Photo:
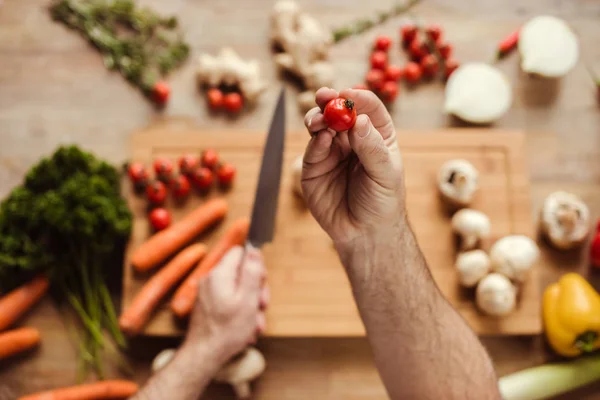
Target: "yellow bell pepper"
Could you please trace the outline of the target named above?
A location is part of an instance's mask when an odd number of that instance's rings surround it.
[[[575,273],[568,273],[561,277],[559,281],[547,287],[543,296],[543,318],[547,340],[550,345],[558,354],[568,357],[574,357],[584,353],[590,352],[600,347],[600,295],[582,276]]]

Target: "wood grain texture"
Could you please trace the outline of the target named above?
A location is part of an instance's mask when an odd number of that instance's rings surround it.
[[[450,224],[451,215],[438,196],[436,178],[440,166],[446,161],[457,158],[469,160],[480,172],[480,190],[471,206],[489,215],[492,223],[491,237],[485,244],[488,248],[494,241],[509,234],[534,235],[531,213],[529,180],[524,164],[524,135],[520,133],[486,130],[455,130],[433,132],[405,132],[399,139],[405,170],[408,214],[419,243],[437,283],[443,293],[477,333],[485,335],[519,335],[536,334],[541,331],[539,287],[537,267],[532,272],[530,279],[520,288],[519,307],[510,317],[499,319],[483,315],[475,308],[473,292],[460,287],[454,264],[456,248]],[[272,299],[268,312],[266,337],[284,337],[363,336],[364,328],[358,314],[346,276],[330,240],[292,190],[293,184],[291,166],[296,157],[302,154],[308,140],[308,134],[290,133],[287,138],[274,242],[264,248]],[[200,154],[206,148],[215,148],[222,158],[236,166],[238,173],[234,187],[228,191],[211,190],[210,197],[224,196],[230,205],[229,214],[221,224],[199,239],[211,246],[234,219],[250,215],[253,204],[265,135],[251,132],[207,132],[187,127],[182,119],[172,130],[166,123],[133,134],[131,149],[132,159],[144,163],[150,168],[154,159],[164,157],[175,162],[184,153]],[[133,234],[128,247],[124,268],[123,307],[127,307],[151,274],[136,274],[130,264],[131,255],[151,234],[147,214],[147,201],[134,193],[128,181],[124,191],[134,215]],[[174,319],[166,300],[145,330],[146,334],[160,336],[182,336],[186,327]],[[174,222],[206,200],[202,196],[192,195],[184,205],[172,205]]]
[[[3,0],[0,4],[0,193],[2,197],[21,181],[28,167],[62,143],[77,143],[116,163],[126,159],[130,133],[164,116],[187,116],[203,129],[259,131],[268,125],[281,81],[273,68],[266,39],[268,34],[268,14],[274,0],[139,0],[159,11],[177,14],[193,49],[190,62],[169,79],[173,87],[172,101],[162,114],[156,113],[135,89],[128,86],[118,74],[106,72],[100,56],[82,38],[50,20],[46,12],[47,0]],[[498,65],[514,86],[514,103],[510,110],[494,127],[526,132],[526,164],[532,182],[531,193],[534,216],[548,193],[561,188],[581,195],[597,218],[600,214],[600,114],[592,83],[582,63],[558,83],[533,79],[520,74],[518,55],[512,55]],[[424,21],[442,23],[445,37],[454,44],[456,58],[462,62],[491,60],[498,40],[534,15],[551,13],[565,18],[579,34],[582,53],[590,64],[600,70],[599,24],[600,2],[592,0],[424,0],[413,12]],[[265,339],[261,343],[271,366],[258,385],[260,399],[382,399],[386,397],[373,369],[357,371],[352,360],[358,359],[361,366],[371,357],[365,340],[307,339]],[[11,400],[19,395],[76,382],[77,357],[59,313],[47,300],[20,322],[42,331],[42,346],[38,351],[0,364],[0,400]],[[243,56],[257,58],[270,86],[257,107],[235,119],[209,114],[193,83],[194,58],[203,51],[214,53],[223,45],[232,46]],[[440,113],[444,92],[441,84],[423,84],[412,90],[404,89],[391,112],[398,131],[427,130],[463,124]],[[400,17],[335,47],[330,54],[337,70],[335,86],[340,88],[360,82],[367,70],[367,59],[371,42],[378,33],[395,36],[404,18]],[[533,338],[483,338],[500,376],[553,359],[539,337]],[[298,0],[302,7],[330,28],[390,6],[394,0]],[[557,254],[542,243],[544,260],[539,272],[542,289],[569,270],[588,274],[587,253]],[[150,359],[163,347],[175,343],[156,339],[135,342],[131,357],[140,384],[148,378]],[[600,399],[600,383],[560,399]],[[302,115],[290,101],[288,105],[288,129],[302,130]],[[230,390],[211,390],[206,399],[233,398]],[[590,274],[592,281],[600,288],[598,274]],[[395,52],[392,59],[399,61],[404,57]]]

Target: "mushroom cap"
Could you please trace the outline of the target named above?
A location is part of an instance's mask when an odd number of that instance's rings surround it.
[[[479,309],[488,315],[497,316],[506,316],[514,310],[516,303],[516,296],[517,292],[516,288],[506,276],[496,273],[491,273],[483,278],[479,283],[476,290],[476,303]]]
[[[293,189],[296,194],[302,198],[303,197],[302,184],[302,178],[303,156],[301,155],[294,160],[292,167],[293,177]]]
[[[455,264],[459,274],[459,282],[466,287],[473,287],[484,277],[490,272],[491,262],[487,254],[482,250],[472,250],[459,254]]]
[[[472,200],[474,194],[478,188],[478,171],[469,161],[461,159],[455,159],[446,162],[440,168],[438,172],[438,187],[441,194],[444,199],[451,204],[461,207],[468,206]]]
[[[547,196],[543,204],[540,216],[540,223],[543,234],[547,237],[551,244],[560,249],[568,249],[576,247],[584,242],[588,235],[590,230],[590,213],[588,208],[581,198],[576,195],[562,191],[557,191]]]
[[[525,280],[531,268],[539,258],[539,250],[535,242],[527,236],[521,235],[511,235],[499,239],[492,247],[490,251],[490,257],[493,270],[511,279],[521,282]]]
[[[490,220],[485,214],[479,211],[471,209],[463,209],[458,211],[453,215],[451,223],[453,231],[462,237],[462,246],[463,250],[468,250],[475,247],[478,240],[489,237],[490,231]]]
[[[260,351],[253,347],[248,347],[241,356],[228,363],[218,371],[214,378],[216,381],[229,383],[235,385],[250,381],[256,378],[262,374],[266,367],[266,362],[264,357]]]

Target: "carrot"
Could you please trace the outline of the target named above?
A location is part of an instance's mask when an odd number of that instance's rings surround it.
[[[136,393],[140,387],[134,382],[123,380],[109,380],[100,382],[56,389],[20,397],[19,400],[107,400],[126,399]]]
[[[224,235],[215,245],[201,262],[181,285],[176,292],[171,303],[171,309],[178,317],[182,318],[190,314],[195,301],[200,280],[208,274],[216,265],[227,252],[230,248],[244,243],[248,234],[249,226],[249,220],[246,218],[242,218],[233,222]]]
[[[25,351],[30,349],[38,345],[40,341],[40,335],[39,331],[33,328],[20,328],[0,333],[0,360]]]
[[[119,322],[121,330],[130,336],[138,334],[146,324],[159,302],[177,282],[181,280],[200,260],[206,253],[206,245],[197,243],[189,246],[183,250],[145,284],[135,297],[130,305],[121,316]]]
[[[0,331],[9,327],[22,315],[41,299],[43,295],[47,292],[49,285],[48,279],[45,276],[41,275],[29,282],[15,289],[0,299]]]
[[[139,271],[146,271],[165,259],[217,221],[223,218],[227,212],[228,208],[226,201],[222,199],[214,199],[203,204],[187,215],[181,220],[167,228],[155,234],[147,241],[134,251],[131,261],[135,269]]]

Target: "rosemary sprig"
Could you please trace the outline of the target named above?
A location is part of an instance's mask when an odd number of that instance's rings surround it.
[[[118,71],[129,81],[144,91],[147,95],[151,94],[154,85],[159,79],[181,65],[189,55],[189,46],[182,40],[181,35],[177,32],[178,22],[175,17],[163,17],[148,9],[135,7],[133,0],[54,0],[50,7],[50,13],[53,19],[61,22],[70,28],[78,31],[90,41],[103,54],[106,67]]]
[[[420,2],[420,0],[408,0],[407,2],[398,4],[388,11],[380,12],[373,18],[368,18],[360,19],[348,24],[335,29],[332,32],[334,44],[354,35],[359,35],[377,25],[385,22],[391,18],[408,12],[412,7]]]

